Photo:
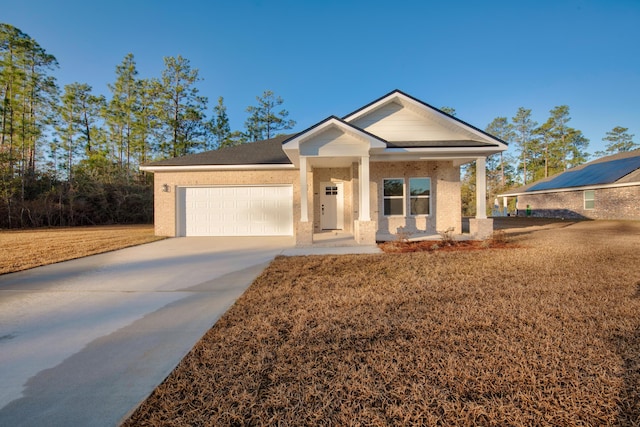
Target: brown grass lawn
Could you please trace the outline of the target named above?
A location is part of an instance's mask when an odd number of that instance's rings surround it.
[[[135,225],[131,226],[107,226],[17,230],[0,230],[0,274],[23,270],[39,266],[136,245],[151,242],[162,238],[154,236],[153,225]]]
[[[570,426],[640,425],[640,222],[569,222],[507,230],[512,249],[336,256],[278,257],[125,424],[126,426],[202,425],[277,425],[374,426],[411,425]]]

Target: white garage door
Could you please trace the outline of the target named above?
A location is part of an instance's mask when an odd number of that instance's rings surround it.
[[[293,191],[292,186],[229,186],[225,187],[189,187],[180,189],[179,196],[178,234],[182,236],[260,236],[293,235]]]

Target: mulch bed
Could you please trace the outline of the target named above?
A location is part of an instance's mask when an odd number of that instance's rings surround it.
[[[487,241],[467,240],[442,243],[442,241],[426,240],[418,241],[398,242],[398,241],[379,243],[378,246],[386,253],[430,252],[437,251],[443,252],[462,251],[468,251],[492,249],[504,249],[517,247],[517,245],[503,241],[485,240]]]

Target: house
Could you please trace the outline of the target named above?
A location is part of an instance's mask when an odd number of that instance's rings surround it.
[[[143,166],[142,170],[154,173],[155,233],[167,236],[258,236],[281,235],[294,236],[298,245],[311,245],[315,234],[327,230],[340,230],[353,236],[358,244],[368,244],[395,238],[399,229],[417,236],[431,235],[450,228],[461,234],[460,165],[474,161],[479,165],[477,182],[478,216],[470,221],[470,232],[482,239],[493,232],[493,221],[485,216],[486,188],[485,162],[487,156],[508,149],[504,142],[403,92],[396,90],[341,118],[332,115],[298,134],[154,162]]]
[[[508,197],[517,197],[517,213],[522,216],[603,219],[640,219],[640,150],[619,153],[595,160],[550,177],[499,195],[504,198],[504,207]]]

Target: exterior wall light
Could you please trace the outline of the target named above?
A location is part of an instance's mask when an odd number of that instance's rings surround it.
[[[162,191],[168,193],[170,192],[170,188],[169,184],[163,184],[162,187]]]

